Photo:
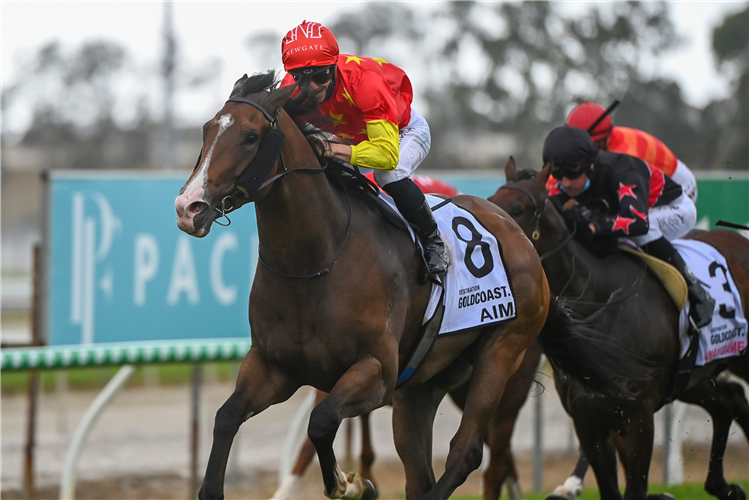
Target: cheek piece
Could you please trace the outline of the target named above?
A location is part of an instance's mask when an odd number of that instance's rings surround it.
[[[245,199],[250,197],[256,193],[275,164],[284,146],[285,140],[285,136],[281,131],[272,126],[265,135],[259,147],[257,154],[251,163],[239,177],[236,188],[242,194]]]

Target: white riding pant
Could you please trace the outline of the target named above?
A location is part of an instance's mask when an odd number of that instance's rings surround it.
[[[696,179],[693,173],[681,160],[677,160],[677,166],[671,177],[675,182],[681,186],[684,193],[695,203],[697,199],[697,184]]]
[[[394,170],[386,170],[374,169],[374,176],[377,183],[381,187],[391,183],[411,176],[421,162],[425,159],[431,148],[431,136],[429,127],[425,119],[412,108],[409,124],[405,127],[399,130],[399,162]]]
[[[697,212],[695,204],[686,194],[682,194],[681,196],[667,205],[652,207],[648,210],[649,231],[644,235],[627,238],[640,246],[646,245],[664,236],[669,241],[685,236],[694,226],[697,219]]]

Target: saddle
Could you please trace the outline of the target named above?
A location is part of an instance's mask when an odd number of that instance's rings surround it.
[[[644,262],[648,267],[659,279],[674,302],[680,312],[685,306],[688,299],[688,293],[686,281],[679,271],[672,265],[664,261],[635,248],[625,245],[618,245],[620,250],[636,256]]]
[[[380,190],[378,186],[359,171],[357,167],[350,168],[335,160],[328,159],[327,175],[335,177],[342,185],[344,189],[364,194],[367,199],[376,206],[386,219],[389,222],[395,227],[408,233],[408,229],[406,223],[396,211],[379,197]]]

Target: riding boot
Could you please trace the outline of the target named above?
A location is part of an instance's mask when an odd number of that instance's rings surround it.
[[[398,209],[407,221],[416,227],[423,244],[428,273],[432,276],[443,276],[449,265],[449,260],[435,220],[422,191],[410,177],[407,177],[387,184],[382,187],[393,199]]]
[[[409,214],[403,214],[407,221],[415,226],[424,246],[425,256],[429,273],[435,276],[441,276],[445,274],[449,265],[449,258],[446,251],[445,245],[441,238],[439,230],[428,203],[425,199],[423,203],[416,211]]]
[[[711,322],[714,311],[715,303],[714,299],[708,295],[700,282],[678,252],[677,250],[671,257],[668,262],[676,267],[685,278],[687,283],[689,300],[690,300],[690,315],[699,329]]]

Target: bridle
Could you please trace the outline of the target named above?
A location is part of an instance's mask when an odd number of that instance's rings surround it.
[[[516,185],[510,185],[506,184],[498,188],[500,189],[513,189],[522,192],[530,198],[534,206],[534,212],[531,221],[534,227],[531,237],[533,241],[538,241],[540,238],[540,221],[545,211],[546,207],[545,203],[540,205],[531,192],[526,189]],[[569,235],[560,245],[540,256],[542,262],[547,258],[555,253],[568,244],[573,238],[576,233],[577,226],[575,225],[572,232]]]
[[[228,226],[231,222],[227,214],[237,209],[237,202],[250,197],[250,192],[259,192],[272,184],[289,173],[296,172],[308,174],[317,174],[325,172],[328,166],[327,162],[318,168],[305,168],[287,169],[282,149],[283,143],[282,139],[275,141],[282,147],[274,146],[269,146],[274,149],[278,149],[278,153],[272,149],[267,158],[273,161],[270,165],[257,165],[257,168],[270,170],[280,157],[281,165],[281,172],[266,180],[255,189],[251,182],[253,175],[253,166],[260,156],[264,145],[268,143],[267,139],[269,134],[275,134],[283,139],[283,133],[277,128],[277,124],[280,112],[280,107],[276,108],[273,115],[269,113],[258,103],[249,99],[238,97],[232,97],[225,102],[237,102],[251,105],[261,111],[270,124],[270,130],[264,137],[256,156],[240,176],[237,182],[235,192],[222,200],[221,207],[215,207],[222,217],[226,217],[229,222],[225,224],[215,221],[218,225]],[[349,220],[344,240],[335,258],[326,268],[308,275],[293,275],[284,273],[273,268],[267,264],[258,251],[258,259],[269,270],[281,276],[297,279],[309,279],[325,275],[330,271],[341,255],[350,233],[353,217],[350,197],[344,183],[342,183],[348,204]],[[227,207],[227,199],[231,205]]]
[[[237,209],[238,202],[250,198],[250,193],[256,193],[266,188],[282,177],[292,172],[311,174],[323,173],[327,168],[327,163],[318,168],[307,169],[309,168],[288,170],[286,166],[283,150],[284,136],[277,126],[281,107],[277,107],[272,115],[258,103],[250,99],[239,97],[230,97],[226,102],[234,102],[248,104],[259,110],[270,123],[270,130],[265,135],[255,158],[240,175],[237,181],[234,193],[223,198],[220,206],[213,207],[221,214],[215,222],[222,226],[228,226],[232,223],[227,214]],[[266,180],[256,188],[253,173],[257,167],[270,171],[280,158],[281,172]],[[255,165],[265,144],[271,150],[267,152],[268,165]],[[224,217],[228,220],[227,224],[217,220]],[[202,148],[196,166],[200,164],[202,153]],[[273,135],[273,140],[268,140],[268,135]]]

